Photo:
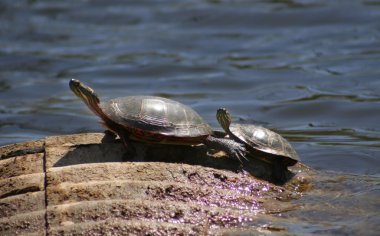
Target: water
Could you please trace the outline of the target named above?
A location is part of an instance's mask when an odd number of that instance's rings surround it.
[[[95,131],[102,131],[95,116],[68,89],[69,78],[77,78],[94,88],[102,99],[131,95],[159,95],[177,100],[193,107],[214,127],[219,127],[215,118],[216,108],[227,107],[237,122],[261,124],[282,134],[291,141],[304,163],[320,171],[332,171],[341,175],[375,178],[365,191],[361,191],[357,196],[359,200],[367,199],[368,193],[375,194],[372,210],[379,210],[380,150],[380,2],[375,0],[361,0],[333,1],[322,0],[244,1],[213,0],[165,1],[43,1],[29,0],[21,1],[2,0],[0,7],[0,145],[41,138],[46,136]],[[373,220],[362,226],[373,229]],[[352,224],[351,219],[341,221],[344,226]]]

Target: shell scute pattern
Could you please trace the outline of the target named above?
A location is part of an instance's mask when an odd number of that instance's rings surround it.
[[[288,141],[278,134],[272,131],[262,127],[253,125],[249,125],[233,124],[230,128],[231,132],[239,138],[250,146],[261,151],[279,156],[288,157],[294,160],[300,160],[297,154]]]
[[[211,129],[195,111],[190,108],[172,100],[159,97],[149,96],[131,96],[129,97],[117,98],[101,104],[101,107],[105,114],[117,123],[122,125],[128,129],[137,129],[143,132],[153,132],[165,135],[179,137],[192,137],[205,136],[212,133]]]

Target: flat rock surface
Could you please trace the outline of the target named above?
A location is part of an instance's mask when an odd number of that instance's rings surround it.
[[[300,165],[289,174],[289,182],[281,187],[267,181],[271,171],[268,167],[254,163],[245,163],[243,169],[240,163],[227,157],[222,153],[214,152],[203,146],[146,146],[136,143],[137,156],[132,159],[128,157],[119,141],[98,133],[49,137],[39,140],[0,147],[0,235],[30,234],[41,235],[97,235],[112,234],[139,235],[143,234],[160,235],[176,234],[183,235],[215,235],[227,233],[248,232],[253,234],[263,231],[262,221],[275,221],[281,214],[297,207],[292,201],[300,198],[303,192],[308,190],[309,186],[306,176],[298,173],[308,169]],[[265,232],[273,234],[286,234],[286,228],[265,227]]]

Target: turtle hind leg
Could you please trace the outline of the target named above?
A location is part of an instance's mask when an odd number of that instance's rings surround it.
[[[247,151],[244,144],[239,143],[233,140],[221,138],[217,138],[210,136],[202,143],[211,148],[224,151],[229,156],[235,158],[241,162],[242,164],[243,160],[247,160],[246,155]]]

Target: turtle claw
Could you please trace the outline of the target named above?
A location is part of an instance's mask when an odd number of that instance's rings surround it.
[[[229,140],[225,139],[225,143],[228,148],[228,149],[224,150],[227,152],[228,156],[235,158],[241,162],[239,163],[243,163],[243,160],[249,161],[248,160],[246,156],[248,152],[246,149],[245,145],[241,143],[239,143],[233,140]]]
[[[239,152],[237,158],[240,162],[241,163],[243,163],[242,159],[243,160],[248,161],[248,158],[246,157],[246,153],[243,153]]]
[[[243,164],[243,160],[249,161],[248,160],[246,156],[248,152],[247,151],[243,144],[238,143],[234,142],[236,143],[230,144],[234,147],[231,150],[231,151],[230,155],[235,158],[239,160],[241,164],[242,162]]]

